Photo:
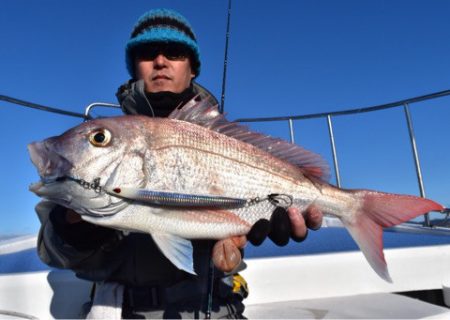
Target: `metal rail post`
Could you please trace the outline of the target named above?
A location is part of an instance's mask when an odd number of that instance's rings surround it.
[[[336,177],[336,183],[338,187],[341,187],[340,175],[338,161],[337,156],[335,143],[333,129],[330,113],[329,115],[328,113],[327,118],[328,125],[330,140],[332,149],[332,153],[334,166]]]
[[[293,125],[293,121],[290,117],[288,121],[289,125],[290,137],[290,141],[293,145],[295,143],[294,130]]]
[[[425,193],[423,181],[420,164],[417,147],[413,128],[411,116],[409,111],[409,107],[408,103],[404,103],[404,109],[407,122],[410,140],[411,143],[414,160],[419,187],[420,195],[421,197],[425,197]],[[428,213],[424,215],[425,222],[424,220],[425,225],[429,227],[430,223],[429,215]]]

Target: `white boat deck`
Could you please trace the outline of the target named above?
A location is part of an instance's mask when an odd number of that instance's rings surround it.
[[[341,297],[336,297],[317,299],[277,302],[261,304],[254,304],[246,307],[245,315],[251,319],[450,319],[450,309],[428,303],[415,299],[395,294],[387,293],[376,293],[374,294],[366,294]]]

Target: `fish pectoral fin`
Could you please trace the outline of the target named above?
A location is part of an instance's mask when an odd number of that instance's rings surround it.
[[[191,241],[185,239],[174,235],[168,234],[152,234],[152,237],[159,248],[164,255],[178,268],[187,272],[191,274],[196,275],[193,266],[193,249]]]

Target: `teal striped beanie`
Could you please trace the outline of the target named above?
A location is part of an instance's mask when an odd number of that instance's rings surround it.
[[[188,21],[180,14],[174,10],[166,9],[155,9],[147,12],[139,18],[133,29],[129,40],[126,45],[126,63],[127,69],[131,77],[135,78],[133,50],[139,46],[155,42],[176,42],[184,45],[192,52],[191,63],[191,67],[195,75],[198,76],[200,72],[200,53],[196,38],[192,28]]]

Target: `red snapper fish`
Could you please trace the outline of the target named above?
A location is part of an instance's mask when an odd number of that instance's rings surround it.
[[[38,196],[74,210],[87,222],[126,231],[149,233],[165,256],[178,268],[194,274],[190,239],[219,239],[246,234],[259,219],[268,219],[277,205],[293,206],[302,212],[313,205],[325,214],[339,218],[352,236],[377,274],[387,281],[391,281],[383,253],[382,228],[396,225],[430,211],[440,211],[444,209],[440,204],[427,199],[406,195],[391,194],[367,190],[348,190],[337,188],[327,182],[329,171],[327,164],[320,156],[288,142],[253,132],[243,125],[227,121],[216,108],[206,102],[193,100],[181,108],[176,110],[167,118],[152,118],[144,116],[123,116],[92,120],[81,124],[56,137],[32,143],[28,147],[32,161],[37,168],[41,180],[31,185],[29,189]]]

